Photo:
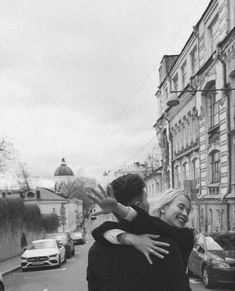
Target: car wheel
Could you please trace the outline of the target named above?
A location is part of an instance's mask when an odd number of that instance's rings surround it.
[[[72,250],[71,254],[73,257],[75,254],[75,248],[73,248],[73,252]]]
[[[67,256],[65,252],[64,257],[64,263],[68,262],[67,261]]]
[[[61,266],[61,257],[59,256],[58,268],[62,267]]]
[[[202,270],[202,279],[205,287],[208,288],[212,288],[213,286],[213,284],[210,273],[209,274],[208,269],[205,265]]]
[[[4,291],[5,289],[2,283],[0,283],[0,291]]]
[[[67,253],[67,258],[71,258],[71,250],[72,249],[68,248]]]

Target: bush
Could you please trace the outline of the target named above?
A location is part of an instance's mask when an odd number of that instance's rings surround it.
[[[6,199],[0,198],[0,227],[5,227],[10,224],[10,225],[13,229],[16,224],[24,222],[23,221],[23,215],[25,207],[24,208],[24,203],[19,199]]]
[[[44,214],[42,215],[41,224],[43,228],[44,228],[46,232],[53,232],[57,231],[57,230],[59,226],[59,219],[57,215],[55,214]]]
[[[38,231],[41,227],[42,222],[42,218],[40,210],[38,206],[33,204],[29,205],[25,205],[24,214],[24,222],[27,229]]]
[[[23,201],[19,199],[6,199],[0,198],[0,227],[4,227],[5,229],[8,224],[13,230],[16,226],[22,225],[21,226],[25,225],[26,228],[30,230],[38,231],[41,227],[41,215],[39,207],[36,205],[27,205],[25,206]]]

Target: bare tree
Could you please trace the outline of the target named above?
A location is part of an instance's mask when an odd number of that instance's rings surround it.
[[[87,177],[81,176],[79,176],[72,181],[71,181],[61,186],[61,192],[68,198],[72,198],[74,197],[80,199],[85,195],[86,197],[86,188],[89,187],[95,187],[96,185],[97,184],[95,179]]]
[[[90,205],[94,203],[88,198],[87,193],[87,187],[91,187],[95,188],[97,184],[96,180],[92,178],[81,176],[79,176],[72,181],[65,184],[61,185],[60,191],[64,194],[61,194],[66,198],[75,198],[79,199],[83,201],[83,207],[84,213],[88,213],[89,211]]]
[[[21,162],[19,162],[18,168],[16,172],[17,182],[19,186],[20,190],[22,190],[24,192],[29,191],[31,188],[32,178],[31,174],[27,168],[26,164]]]
[[[7,165],[8,161],[12,160],[13,159],[15,155],[15,151],[13,146],[11,142],[7,141],[3,138],[0,142],[0,174],[4,174],[7,170]]]
[[[148,154],[145,162],[147,165],[147,171],[149,175],[153,175],[154,180],[155,178],[155,174],[157,170],[161,165],[161,155],[159,147],[156,143],[153,147],[152,152]]]

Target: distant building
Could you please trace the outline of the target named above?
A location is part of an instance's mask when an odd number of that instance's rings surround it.
[[[6,198],[10,199],[23,198],[24,196],[23,191],[19,190],[0,190],[0,198]]]
[[[60,224],[58,231],[60,232],[65,231],[72,231],[76,229],[78,225],[79,221],[79,217],[82,216],[82,201],[77,199],[67,199],[59,195],[52,190],[39,187],[38,188],[28,191],[25,195],[24,202],[27,206],[27,204],[35,204],[39,207],[42,214],[49,214],[53,213],[58,215]]]
[[[119,169],[114,172],[114,178],[117,178],[124,175],[129,174],[136,174],[143,178],[146,176],[147,172],[147,168],[146,164],[138,163],[140,162],[135,162],[133,165],[122,168]]]
[[[162,184],[163,186],[162,180],[162,176],[161,167],[160,167],[153,173],[151,173],[147,175],[144,179],[144,181],[146,185],[146,190],[148,194],[148,199],[150,202],[150,203],[160,195],[163,191]]]
[[[67,166],[64,158],[62,158],[62,162],[60,166],[56,169],[54,174],[55,182],[55,190],[56,192],[60,192],[61,186],[73,181],[74,179],[74,174],[71,168]]]

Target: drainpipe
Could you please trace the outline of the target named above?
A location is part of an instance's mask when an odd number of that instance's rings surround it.
[[[164,114],[164,119],[167,121],[168,125],[168,137],[170,144],[170,148],[171,152],[170,159],[171,175],[171,188],[174,188],[174,177],[173,172],[174,174],[173,169],[173,137],[171,135],[170,125],[170,121],[167,116],[165,112]]]
[[[230,92],[229,90],[225,90],[224,93],[225,96],[227,100],[227,131],[228,151],[228,157],[230,157],[231,157],[231,151],[230,132],[230,100],[229,96]],[[221,62],[223,69],[223,88],[226,89],[228,89],[229,84],[227,84],[227,71],[226,64],[223,58],[222,51],[220,46],[218,46],[218,53],[217,57],[220,62]],[[229,158],[228,161],[228,171],[227,175],[228,177],[227,190],[226,194],[222,197],[222,203],[224,199],[231,191],[231,159]],[[227,223],[227,224],[227,230],[229,230],[230,226],[229,202],[226,202]]]

